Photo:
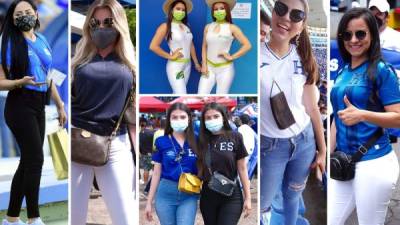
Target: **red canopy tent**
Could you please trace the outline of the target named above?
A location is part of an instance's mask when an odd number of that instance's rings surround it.
[[[237,103],[236,99],[231,98],[227,97],[210,97],[215,99],[211,100],[214,101],[225,106],[230,110],[233,108],[237,106]]]
[[[204,106],[206,104],[212,102],[216,102],[221,104],[225,106],[230,110],[237,105],[237,101],[234,99],[226,97],[180,97],[168,103],[169,105],[173,104],[177,102],[180,102],[185,104],[190,108],[196,110],[201,110]]]
[[[166,110],[169,106],[168,104],[154,97],[148,96],[142,96],[144,97],[140,97],[139,106],[139,111],[142,112],[165,112]]]
[[[190,109],[199,110],[201,110],[205,104],[202,97],[180,97],[168,103],[170,105],[171,105],[177,102],[183,103],[187,105]]]

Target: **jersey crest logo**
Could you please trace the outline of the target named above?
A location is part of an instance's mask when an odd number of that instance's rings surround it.
[[[301,64],[302,63],[297,60],[293,60],[294,70],[294,74],[298,74],[305,75],[304,72],[303,68]]]

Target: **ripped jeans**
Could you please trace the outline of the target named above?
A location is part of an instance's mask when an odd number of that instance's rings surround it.
[[[305,188],[307,179],[310,171],[310,166],[313,161],[316,151],[314,134],[311,122],[300,134],[291,138],[270,138],[265,136],[261,136],[261,161],[260,184],[261,188],[260,192],[261,196],[260,205],[261,215],[271,209],[272,200],[281,188],[283,196],[284,222],[285,225],[295,225],[298,213],[299,201],[302,193]],[[267,221],[263,221],[264,224],[268,224]]]

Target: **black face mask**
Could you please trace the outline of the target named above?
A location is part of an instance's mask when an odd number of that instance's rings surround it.
[[[91,31],[91,36],[92,40],[96,47],[100,49],[104,49],[106,48],[111,44],[113,44],[116,40],[119,34],[117,30],[114,28],[98,28],[100,29],[95,29]]]
[[[375,16],[376,22],[377,20],[378,29],[380,29],[381,28],[383,24],[383,20],[378,17]]]
[[[15,19],[15,24],[17,27],[19,29],[24,32],[26,32],[30,30],[35,27],[36,23],[36,19],[34,15],[23,15],[25,16],[20,16]]]

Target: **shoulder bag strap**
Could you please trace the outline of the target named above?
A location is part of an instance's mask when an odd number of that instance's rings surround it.
[[[168,136],[169,138],[173,148],[174,148],[175,153],[178,155],[179,154],[180,156],[180,154],[176,149],[171,136],[169,134]],[[180,167],[181,171],[181,173],[183,173],[183,169],[181,163],[181,158],[178,160],[177,161]],[[182,157],[181,155],[180,157]]]
[[[124,105],[123,109],[120,114],[118,120],[114,129],[111,135],[111,137],[115,137],[118,130],[121,124],[122,120],[124,116],[124,114],[128,107],[130,98],[127,98]]]
[[[214,174],[212,173],[211,164],[211,146],[212,145],[208,144],[208,148],[206,152],[205,158],[205,162],[208,170],[209,170],[210,175]]]
[[[356,162],[360,161],[363,156],[368,152],[369,148],[371,148],[374,144],[384,133],[382,128],[378,128],[374,133],[367,141],[365,144],[360,145],[357,151],[352,157],[352,162]]]

